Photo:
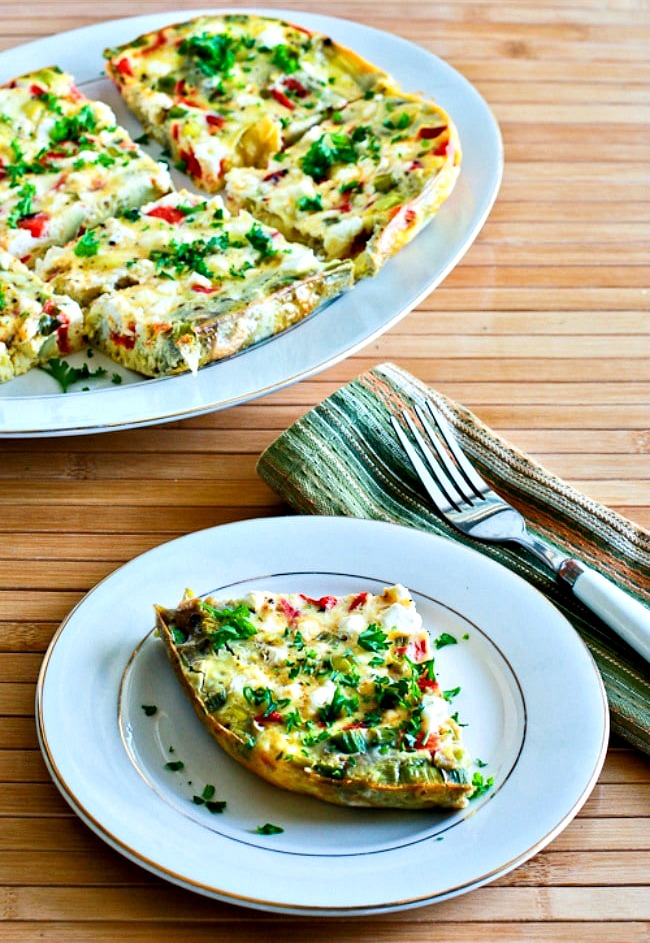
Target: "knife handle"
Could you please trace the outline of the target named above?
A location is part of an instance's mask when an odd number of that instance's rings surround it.
[[[650,661],[650,610],[606,578],[577,560],[568,560],[563,564],[560,574],[572,587],[573,592],[582,603],[594,612],[647,660]]]

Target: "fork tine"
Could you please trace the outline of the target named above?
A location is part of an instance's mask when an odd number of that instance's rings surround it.
[[[491,491],[490,487],[478,473],[457,442],[455,435],[439,409],[435,407],[431,401],[427,399],[426,404],[428,411],[436,424],[444,441],[466,479],[473,489],[478,497],[483,498]]]
[[[441,466],[440,472],[444,470],[455,493],[452,497],[456,503],[471,504],[477,500],[476,495],[457,465],[450,456],[444,446],[445,439],[441,439],[440,433],[434,429],[421,407],[415,403],[414,408],[436,454],[438,461]]]
[[[419,478],[434,504],[441,513],[445,514],[456,509],[438,486],[395,416],[390,416],[391,422],[402,446],[409,458]]]
[[[453,479],[447,475],[443,466],[433,453],[408,412],[403,410],[402,415],[425,460],[442,490],[448,498],[452,506],[458,509],[465,503],[465,499],[455,486]],[[430,442],[437,449],[434,435]],[[429,426],[428,432],[430,436],[433,431]]]

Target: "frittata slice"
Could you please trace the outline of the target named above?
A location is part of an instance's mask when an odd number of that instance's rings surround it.
[[[397,584],[376,595],[368,593],[313,599],[304,595],[254,591],[241,600],[186,598],[175,611],[156,606],[158,630],[177,675],[201,720],[219,743],[235,759],[257,775],[281,787],[341,805],[391,807],[407,809],[434,807],[463,808],[474,791],[468,772],[470,759],[436,678],[431,641],[407,589]]]
[[[392,88],[352,103],[308,130],[298,142],[276,156],[266,169],[236,168],[227,175],[226,198],[232,207],[243,206],[290,238],[307,243],[323,258],[354,258],[357,277],[374,275],[386,260],[412,239],[433,216],[455,186],[462,154],[456,128],[446,113],[434,103]]]
[[[387,74],[323,35],[277,19],[245,14],[199,18],[150,33],[116,49],[107,50],[107,68],[128,105],[149,132],[172,153],[174,161],[203,189],[214,193],[222,187],[224,171],[235,165],[265,167],[270,157],[320,119],[328,109],[339,108],[389,78]]]
[[[218,196],[208,201],[182,191],[106,222],[63,249],[51,249],[39,269],[44,279],[86,306],[86,327],[91,343],[117,361],[150,377],[192,370],[231,355],[294,324],[352,284],[351,263],[322,263],[308,247],[287,242],[279,232],[264,226],[245,212],[231,217]]]
[[[82,347],[84,342],[83,319],[80,307],[71,299],[57,294],[21,263],[6,252],[0,250],[0,382],[4,382],[28,371],[32,366],[52,358],[66,355]]]
[[[89,227],[111,215],[159,197],[171,189],[171,182],[167,169],[145,154],[117,124],[112,110],[102,102],[90,101],[75,87],[73,78],[56,67],[49,67],[17,78],[0,87],[0,247],[30,265],[52,245],[62,245],[75,236],[82,227]]]

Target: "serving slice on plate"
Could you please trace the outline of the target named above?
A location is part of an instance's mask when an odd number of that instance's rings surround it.
[[[47,281],[85,306],[86,327],[91,343],[113,359],[150,377],[192,370],[232,354],[295,323],[352,284],[351,262],[322,263],[308,247],[287,242],[279,232],[263,225],[246,212],[231,217],[218,196],[208,201],[183,190],[107,221],[64,248],[51,249],[38,270]]]
[[[461,742],[460,729],[437,682],[429,637],[408,590],[397,584],[376,595],[367,592],[313,599],[305,595],[251,592],[244,599],[224,601],[187,596],[175,611],[157,607],[157,627],[176,673],[203,723],[227,752],[254,773],[278,786],[341,805],[389,807],[406,809],[436,807],[462,808],[475,790],[468,775],[469,757]]]
[[[102,102],[88,100],[76,87],[72,77],[56,67],[49,67],[16,78],[0,87],[0,246],[31,266],[51,245],[62,245],[75,236],[82,227],[92,226],[111,215],[154,199],[169,191],[172,185],[167,169],[142,151],[118,124],[112,110]]]
[[[232,206],[243,206],[268,223],[279,227],[287,237],[309,244],[322,258],[354,258],[357,277],[375,274],[387,259],[412,239],[433,216],[452,190],[459,172],[461,153],[457,131],[447,114],[434,103],[394,88],[384,88],[344,107],[310,128],[297,143],[279,153],[266,169],[236,168],[227,175],[226,196]]]
[[[233,166],[265,167],[271,156],[317,121],[323,113],[358,98],[381,81],[390,79],[385,72],[323,34],[279,20],[250,14],[229,14],[215,17],[204,16],[143,35],[131,42],[106,52],[107,68],[127,103],[146,128],[165,147],[199,187],[214,193],[222,187],[224,171]]]
[[[79,305],[71,299],[56,293],[20,262],[0,249],[0,382],[8,380],[26,372],[32,367],[49,359],[68,354],[83,347],[83,316]]]

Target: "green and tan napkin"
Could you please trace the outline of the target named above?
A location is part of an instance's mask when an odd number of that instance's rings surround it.
[[[601,672],[608,695],[613,730],[634,745],[650,754],[650,682],[647,663],[571,594],[539,562],[513,547],[481,543],[464,538],[444,522],[428,502],[392,430],[388,416],[428,397],[437,402],[454,428],[462,446],[488,481],[527,518],[532,532],[595,568],[646,604],[650,603],[650,533],[570,487],[499,437],[465,408],[440,395],[397,366],[385,362],[347,384],[287,429],[263,453],[257,465],[260,476],[294,509],[302,513],[349,516],[390,521],[447,536],[472,546],[519,574],[545,594],[561,610],[587,643]]]

